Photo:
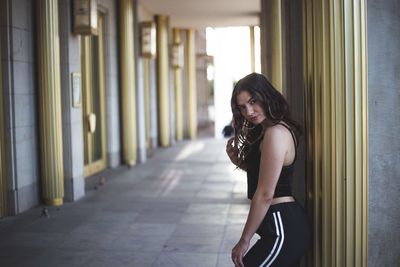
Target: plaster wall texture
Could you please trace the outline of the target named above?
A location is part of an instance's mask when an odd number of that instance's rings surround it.
[[[59,2],[59,18],[60,40],[60,72],[62,104],[63,149],[64,169],[64,201],[74,201],[84,196],[84,176],[83,172],[84,166],[84,162],[82,112],[82,107],[73,107],[73,98],[71,77],[72,73],[81,73],[80,43],[80,39],[79,35],[72,33],[71,9],[70,1],[63,0]]]
[[[40,188],[39,179],[39,138],[37,104],[38,92],[36,87],[37,81],[35,76],[36,68],[35,33],[35,19],[34,14],[35,10],[32,1],[22,0],[9,1],[10,9],[10,17],[8,24],[10,35],[10,40],[9,47],[10,55],[8,64],[10,67],[9,85],[5,92],[8,96],[4,98],[10,102],[5,105],[11,109],[4,112],[14,112],[13,120],[6,120],[6,129],[13,138],[14,142],[13,146],[14,157],[11,158],[15,167],[15,174],[12,178],[14,181],[12,190],[17,191],[16,208],[15,213],[22,212],[38,204],[39,200],[38,188]]]
[[[196,30],[195,37],[196,68],[197,104],[197,114],[198,128],[206,126],[211,122],[209,118],[208,109],[209,105],[213,100],[210,94],[209,84],[207,78],[207,65],[205,56],[206,54],[206,30]]]
[[[400,140],[398,136],[400,128],[400,40],[398,32],[400,27],[400,3],[395,0],[380,1],[370,0],[367,5],[368,45],[368,89],[369,165],[368,236],[368,266],[397,266],[400,261],[399,250],[394,248],[400,239],[400,214],[397,201],[399,197],[400,179]]]
[[[119,90],[119,70],[118,61],[119,63],[118,55],[119,51],[118,38],[118,25],[117,6],[116,1],[108,0],[99,0],[98,5],[102,8],[100,9],[105,15],[105,50],[106,94],[106,115],[107,155],[108,167],[115,167],[121,164],[120,114],[119,97],[120,97]]]

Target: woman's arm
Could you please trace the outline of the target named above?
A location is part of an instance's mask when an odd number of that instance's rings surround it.
[[[244,266],[242,260],[243,257],[248,248],[250,240],[260,225],[266,214],[272,201],[276,185],[284,162],[285,156],[288,150],[288,136],[284,129],[283,129],[279,125],[268,128],[265,133],[262,144],[259,176],[258,185],[251,202],[250,209],[244,229],[239,242],[232,251],[232,257],[236,258],[238,262],[235,261],[236,266]]]

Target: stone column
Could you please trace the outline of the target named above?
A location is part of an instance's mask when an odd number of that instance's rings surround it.
[[[314,237],[313,266],[352,266],[356,267],[367,266],[368,228],[368,111],[367,95],[368,89],[367,83],[366,10],[365,1],[303,0],[304,68],[305,112],[306,167],[308,210],[313,212]]]
[[[175,107],[176,125],[176,140],[179,141],[183,140],[183,86],[182,67],[177,67],[175,68],[174,69],[174,76],[175,98]],[[173,36],[174,44],[182,44],[181,31],[179,28],[174,28],[173,32]]]
[[[250,26],[249,28],[250,32],[250,58],[251,72],[255,72],[255,28],[254,26]]]
[[[37,15],[38,21],[37,26],[38,46],[38,64],[39,116],[41,169],[42,195],[45,203],[49,205],[62,205],[64,194],[63,160],[62,135],[60,77],[60,59],[59,42],[58,19],[58,1],[48,0],[37,0]]]
[[[276,89],[282,92],[283,86],[283,53],[282,40],[283,36],[282,29],[282,0],[262,0],[262,9],[260,17],[261,31],[261,52],[262,62],[261,60],[262,73],[269,79]]]
[[[195,42],[195,29],[186,29],[186,62],[187,84],[187,90],[188,112],[188,118],[189,138],[193,140],[197,135],[197,100],[196,77],[196,65]]]
[[[137,160],[137,151],[136,106],[135,66],[134,45],[134,4],[132,0],[121,0],[119,12],[120,20],[120,56],[121,88],[122,120],[122,138],[123,162],[129,166],[135,165]]]
[[[169,17],[162,15],[157,15],[155,18],[157,26],[157,69],[158,99],[158,120],[159,142],[161,147],[166,147],[170,145],[170,109],[169,68],[168,32],[169,26]]]

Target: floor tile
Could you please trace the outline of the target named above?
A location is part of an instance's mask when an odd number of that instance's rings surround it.
[[[216,267],[218,256],[218,254],[212,253],[186,253],[166,252],[162,252],[156,261],[153,265],[153,267],[211,267]]]
[[[193,142],[185,141],[168,148],[158,150],[146,163],[137,165],[133,168],[121,168],[113,174],[112,170],[108,170],[102,175],[107,177],[104,185],[98,184],[95,179],[90,183],[92,187],[81,200],[58,207],[48,207],[50,218],[40,217],[43,207],[39,206],[17,216],[0,221],[0,266],[59,267],[122,266],[145,267],[216,267],[233,266],[230,261],[230,251],[240,236],[250,203],[246,198],[246,178],[244,173],[235,169],[225,154],[225,140],[204,139]]]
[[[167,242],[163,250],[163,251],[174,252],[185,252],[206,253],[204,252],[210,253],[217,252],[220,246],[221,242],[221,237],[203,237],[197,236],[183,237],[179,236],[177,237],[171,237]]]

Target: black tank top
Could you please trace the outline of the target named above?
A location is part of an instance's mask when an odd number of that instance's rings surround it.
[[[251,146],[248,156],[246,157],[247,173],[247,180],[248,188],[247,195],[249,199],[252,199],[257,187],[258,182],[260,165],[261,153],[259,148],[262,138]],[[295,157],[293,161],[290,165],[283,166],[276,186],[274,194],[274,198],[278,197],[287,196],[292,196],[292,185],[294,168],[294,164],[297,158],[297,152],[295,149]],[[292,130],[286,124],[278,123],[288,129],[291,134],[294,141],[295,147],[297,150],[297,145],[296,138]]]

